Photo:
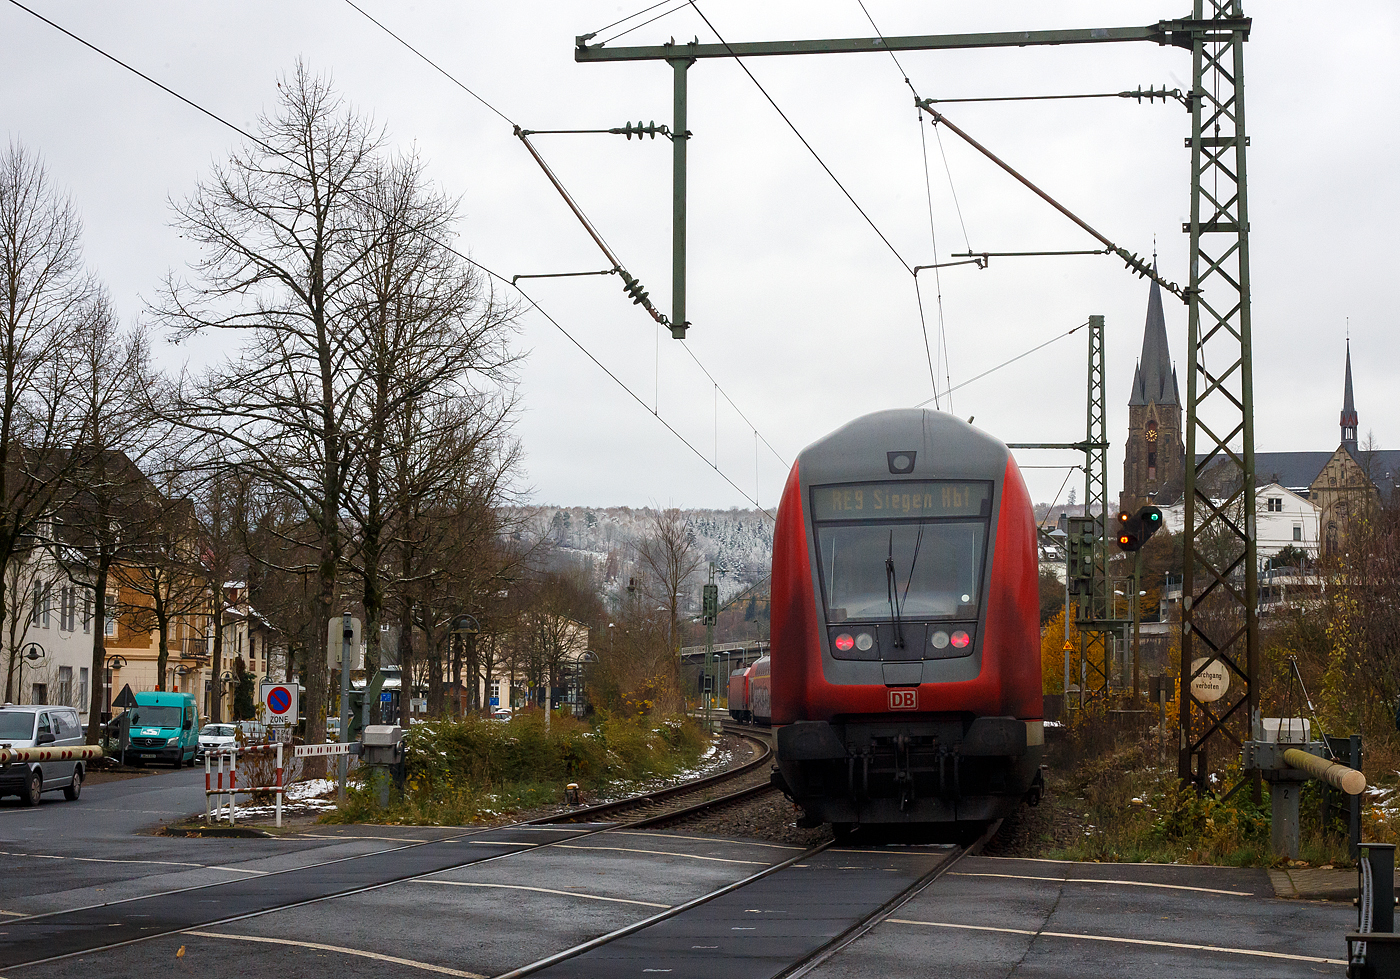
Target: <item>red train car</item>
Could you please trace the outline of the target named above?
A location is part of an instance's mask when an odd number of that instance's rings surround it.
[[[749,721],[751,717],[749,706],[748,675],[752,667],[745,667],[734,670],[731,674],[728,683],[727,697],[729,713],[734,720],[741,722]]]
[[[840,831],[870,823],[985,823],[1009,813],[1026,796],[1038,801],[1043,740],[1036,535],[1031,503],[1017,465],[1004,443],[947,414],[921,409],[896,409],[860,417],[803,450],[789,475],[777,516],[772,573],[772,711],[780,781],[811,823],[830,822]]]

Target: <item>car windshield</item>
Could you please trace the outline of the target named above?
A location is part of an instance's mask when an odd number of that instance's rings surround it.
[[[200,736],[219,737],[235,737],[235,729],[232,725],[210,724],[201,729]]]
[[[182,709],[177,706],[147,706],[143,705],[132,710],[130,723],[131,727],[177,728],[181,726],[182,720]]]
[[[867,524],[817,525],[818,544],[829,623],[855,619],[888,619],[897,605],[900,617],[925,618],[976,618],[979,601],[979,591],[987,530],[985,521],[929,521]]]
[[[26,711],[0,711],[0,741],[7,739],[31,739],[33,735],[36,714]]]

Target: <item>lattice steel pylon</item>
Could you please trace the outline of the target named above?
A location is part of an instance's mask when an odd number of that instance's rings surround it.
[[[1093,585],[1080,617],[1096,623],[1109,618],[1111,588],[1107,572],[1107,510],[1108,504],[1106,394],[1106,374],[1104,348],[1104,316],[1091,314],[1089,321],[1086,434],[1084,512],[1088,518],[1098,506],[1095,535]],[[1091,689],[1103,696],[1108,696],[1112,678],[1110,633],[1101,629],[1088,628],[1084,622],[1079,631],[1079,666],[1076,674],[1081,686],[1081,704]]]
[[[1243,49],[1250,27],[1239,0],[1195,0],[1193,21],[1185,26],[1191,35],[1193,58],[1190,221],[1182,230],[1190,234],[1190,280],[1188,292],[1188,344],[1191,360],[1187,386],[1185,506],[1185,555],[1182,612],[1179,777],[1204,789],[1209,771],[1206,749],[1213,736],[1239,744],[1246,736],[1257,701],[1254,679],[1258,663],[1257,562],[1255,532],[1255,476],[1246,164]],[[1214,659],[1228,667],[1229,687],[1222,699],[1207,704],[1190,693],[1191,677]]]

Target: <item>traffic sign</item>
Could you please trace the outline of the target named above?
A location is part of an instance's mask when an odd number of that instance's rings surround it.
[[[298,686],[292,684],[263,681],[260,688],[260,698],[263,712],[265,711],[268,723],[275,725],[295,726],[298,720],[299,696]]]
[[[138,705],[129,684],[125,684],[122,689],[113,702],[113,706],[124,710],[134,708]]]

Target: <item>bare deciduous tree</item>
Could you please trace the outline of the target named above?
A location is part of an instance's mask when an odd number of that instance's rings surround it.
[[[66,351],[78,321],[87,307],[93,288],[81,260],[81,222],[69,198],[52,185],[39,158],[14,141],[0,155],[0,386],[0,563],[6,569],[32,540],[36,522],[58,504],[67,490],[73,427],[63,404],[72,385]],[[4,699],[13,701],[18,649],[9,644]],[[9,574],[0,574],[0,621],[17,598],[9,593]]]
[[[177,226],[204,249],[191,282],[169,281],[162,313],[179,334],[187,336],[212,329],[241,331],[247,339],[241,354],[182,392],[184,423],[220,437],[242,469],[295,500],[311,533],[318,592],[315,611],[321,630],[337,610],[346,545],[344,510],[349,470],[360,453],[361,432],[353,419],[364,377],[354,362],[364,263],[376,240],[364,233],[364,199],[374,186],[382,135],[334,94],[328,83],[301,65],[280,83],[278,109],[260,121],[258,142],[239,148],[186,202],[176,205]],[[328,695],[325,661],[307,655],[305,680],[309,740],[322,738]]]

